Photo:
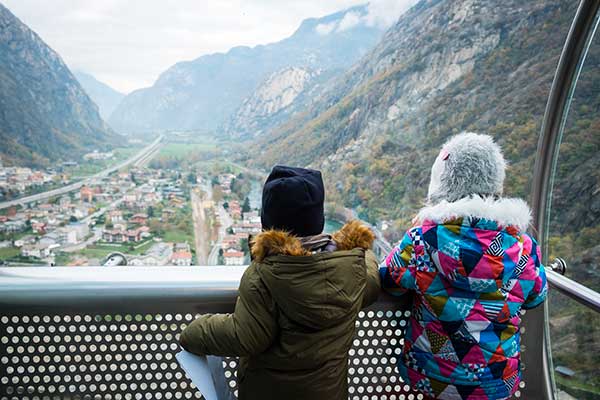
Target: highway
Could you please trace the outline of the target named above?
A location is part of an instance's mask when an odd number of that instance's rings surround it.
[[[21,198],[0,203],[0,209],[4,209],[13,206],[22,205],[33,202],[44,200],[48,198],[64,194],[79,189],[83,186],[96,179],[103,178],[120,169],[125,167],[130,164],[134,163],[136,166],[141,165],[148,161],[156,152],[157,152],[164,135],[160,135],[154,142],[143,149],[140,152],[126,160],[118,164],[77,182],[65,186],[61,188]]]

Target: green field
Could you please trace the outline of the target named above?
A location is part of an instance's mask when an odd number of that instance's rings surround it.
[[[182,231],[178,230],[166,230],[163,236],[164,241],[169,242],[173,242],[180,243],[187,242],[193,246],[194,242],[194,236]]]
[[[190,154],[208,151],[212,151],[217,149],[216,144],[212,143],[168,143],[163,146],[159,152],[158,156],[179,158],[183,158]]]
[[[151,239],[146,240],[146,241],[134,244],[120,244],[112,245],[100,243],[88,247],[76,253],[75,254],[92,258],[104,258],[114,252],[118,252],[130,255],[141,255],[147,251],[155,242]]]
[[[20,250],[18,248],[10,247],[8,248],[1,248],[0,251],[0,260],[6,260],[13,257],[17,256],[20,254]]]
[[[142,149],[139,147],[121,147],[113,150],[115,159],[95,161],[86,161],[81,163],[75,167],[71,168],[66,168],[66,172],[70,173],[74,178],[90,176],[123,161],[139,152]]]

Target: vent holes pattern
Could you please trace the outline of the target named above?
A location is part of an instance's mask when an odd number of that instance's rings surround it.
[[[197,315],[190,313],[176,314],[142,314],[6,315],[0,316],[0,400],[48,400],[61,399],[86,400],[201,399],[201,395],[177,363],[175,355],[179,350],[178,335]],[[348,363],[349,400],[422,400],[423,396],[413,391],[398,375],[396,364],[401,354],[403,339],[410,314],[408,311],[386,309],[386,304],[378,303],[375,308],[360,312]],[[237,395],[237,359],[223,358],[223,372],[231,390]]]

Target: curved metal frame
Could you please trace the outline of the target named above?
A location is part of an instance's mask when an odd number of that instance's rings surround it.
[[[573,93],[596,27],[596,19],[600,6],[600,0],[582,0],[579,5],[560,58],[548,100],[540,135],[534,172],[532,198],[531,202],[534,215],[534,225],[537,230],[544,254],[547,254],[548,245],[547,240],[548,234],[547,230],[551,204],[551,193],[559,148]],[[542,308],[529,313],[528,334],[525,341],[532,351],[540,357],[535,363],[543,366],[543,373],[535,375],[535,382],[531,381],[527,384],[543,388],[543,399],[554,399],[556,391],[553,376],[549,337],[547,328],[548,314],[547,304]],[[583,291],[577,290],[577,283],[549,271],[548,276],[549,283],[555,288],[587,306],[598,304],[598,294],[591,290]],[[544,339],[535,341],[535,337]]]
[[[537,150],[537,156],[534,170],[532,200],[531,202],[534,216],[534,225],[543,244],[544,251],[548,251],[546,243],[547,235],[546,228],[549,215],[551,201],[550,196],[554,171],[558,157],[558,150],[563,130],[569,110],[572,94],[575,89],[578,77],[594,31],[597,13],[600,8],[600,3],[596,0],[582,0],[578,9],[563,49],[555,75],[546,108]]]

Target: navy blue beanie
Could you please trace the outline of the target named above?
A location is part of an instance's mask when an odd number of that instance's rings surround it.
[[[321,172],[315,170],[284,166],[275,166],[268,177],[263,187],[261,221],[263,230],[272,229],[283,230],[300,237],[316,235],[322,233],[324,226],[324,187]]]

